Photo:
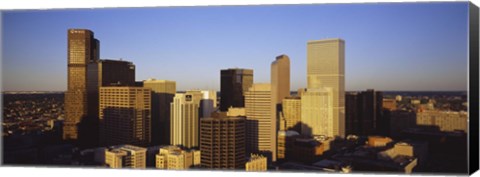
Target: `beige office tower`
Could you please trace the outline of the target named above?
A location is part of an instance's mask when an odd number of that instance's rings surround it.
[[[446,111],[432,110],[428,110],[426,111],[420,111],[416,113],[416,124],[422,126],[434,126],[438,127],[440,131],[444,131],[448,132],[455,131],[461,131],[468,132],[468,113],[466,112]]]
[[[151,140],[151,90],[147,88],[123,86],[121,87],[100,87],[100,104],[99,111],[100,133],[100,144],[103,146],[108,146],[122,144],[130,144],[142,146],[145,146],[149,144]]]
[[[199,99],[200,113],[199,117],[202,118],[204,118],[211,117],[211,113],[212,113],[216,110],[217,100],[217,96],[216,91],[212,90],[190,90],[186,92],[189,93],[191,93],[197,95],[201,95],[201,97],[197,99]]]
[[[333,96],[332,89],[328,88],[322,89],[309,89],[305,92],[301,98],[301,135],[322,136],[333,137],[341,135],[338,124],[339,124],[338,120],[333,117],[334,113],[333,104]]]
[[[118,146],[114,146],[110,148],[105,149],[105,164],[111,168],[146,168],[146,153],[147,149],[146,148],[129,145],[120,145]]]
[[[67,90],[65,93],[65,119],[63,129],[63,140],[78,140],[78,124],[89,115],[96,115],[96,112],[89,112],[88,107],[89,104],[96,104],[88,100],[87,92],[88,78],[88,64],[95,62],[99,59],[99,41],[94,38],[94,34],[92,31],[84,29],[68,29],[68,42],[67,55],[68,59],[67,64],[68,69],[67,86]]]
[[[345,137],[345,100],[344,81],[345,42],[341,39],[326,39],[324,40],[309,41],[307,45],[307,89],[313,89],[328,88],[332,89],[333,101],[333,118],[335,123],[332,125],[336,131],[334,135],[336,136]]]
[[[177,146],[173,146],[168,146],[160,147],[159,152],[156,156],[156,168],[163,169],[172,169],[177,170],[188,169],[200,165],[201,154],[199,150],[181,149],[181,148]]]
[[[186,93],[177,93],[174,98],[173,103],[172,101],[171,106],[170,141],[170,145],[177,145],[182,146],[188,148],[198,147],[199,131],[199,112],[200,100],[203,94],[199,92],[190,91]]]
[[[159,144],[167,145],[170,144],[170,103],[172,102],[176,92],[176,81],[163,80],[149,79],[144,81],[143,82],[143,87],[152,89],[152,144],[156,145]]]
[[[292,130],[297,132],[301,132],[301,105],[301,101],[300,97],[288,97],[283,99],[282,105],[283,113],[283,117],[285,121],[285,129],[288,130]]]
[[[245,111],[247,119],[247,139],[247,153],[259,153],[264,154],[270,159],[268,160],[276,161],[276,119],[272,116],[271,97],[271,84],[253,84],[250,88],[245,94]]]

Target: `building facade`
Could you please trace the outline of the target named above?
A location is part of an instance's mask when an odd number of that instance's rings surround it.
[[[166,145],[170,144],[170,107],[176,92],[176,81],[163,80],[149,79],[144,81],[143,82],[143,87],[152,89],[151,97],[152,109],[152,144],[157,145],[159,144]]]
[[[271,84],[255,84],[245,93],[245,111],[247,119],[247,153],[257,153],[265,155],[269,160],[275,161],[276,157],[276,119],[272,116],[271,97]]]
[[[240,69],[236,68],[232,69],[221,70],[221,79],[220,77],[221,82],[220,105],[220,111],[228,111],[228,108],[233,107],[244,107],[245,103],[244,102],[244,93],[252,86],[253,82],[253,70],[249,69]]]
[[[88,79],[88,64],[95,62],[99,59],[99,41],[94,38],[94,34],[92,31],[84,29],[68,29],[67,66],[67,90],[65,94],[65,120],[63,128],[63,140],[77,140],[79,137],[78,125],[82,122],[82,120],[90,115],[96,115],[97,113],[88,110],[88,105],[94,104],[94,101],[88,99],[87,89]]]
[[[119,146],[115,146],[105,149],[105,163],[108,167],[113,168],[146,168],[146,153],[147,149],[146,148],[129,145],[117,145]]]
[[[282,108],[283,117],[285,120],[285,129],[288,130],[296,131],[297,132],[301,132],[301,115],[302,117],[301,110],[301,98],[299,97],[288,97],[283,99],[282,105],[283,109]]]
[[[417,125],[430,126],[437,126],[440,130],[441,131],[451,132],[452,131],[458,131],[458,130],[462,131],[466,133],[468,132],[468,116],[467,112],[444,111],[440,111],[437,110],[433,111],[420,111],[416,113],[416,121]]]
[[[345,47],[345,42],[341,39],[327,39],[323,40],[308,41],[307,45],[307,89],[315,89],[328,88],[332,90],[333,104],[332,102],[334,126],[336,131],[335,136],[345,137],[345,91],[344,87],[345,83],[344,75]]]
[[[387,119],[383,115],[383,96],[382,92],[376,91],[372,89],[367,89],[369,90],[358,92],[354,92],[346,93],[346,102],[345,106],[346,112],[345,130],[347,135],[349,134],[365,136],[377,134],[383,135],[387,135],[389,132],[389,123]]]
[[[200,100],[202,96],[201,92],[185,93],[176,93],[171,106],[170,141],[170,145],[177,145],[182,146],[187,148],[191,148],[198,147],[199,135],[199,116]]]
[[[245,118],[239,117],[230,117],[219,115],[219,117],[201,118],[200,139],[201,161],[202,167],[213,169],[243,169],[245,164],[246,157],[245,156]]]
[[[185,149],[183,149],[177,146],[173,146],[169,145],[171,146],[165,146],[160,148],[158,153],[156,156],[156,168],[163,169],[181,170],[188,169],[194,167],[196,167],[200,165],[200,158],[201,154],[199,150]]]
[[[123,144],[130,144],[142,146],[148,145],[151,141],[151,104],[150,100],[151,94],[151,89],[140,87],[119,87],[113,86],[111,87],[100,87],[100,101],[99,110],[100,132],[100,144],[103,146],[109,146]]]
[[[251,155],[248,162],[245,165],[245,170],[248,171],[267,171],[267,158],[261,155],[257,154],[251,154]]]
[[[313,135],[318,136],[325,136],[330,137],[341,136],[341,130],[339,126],[339,120],[334,118],[333,99],[333,94],[331,88],[325,89],[309,89],[305,92],[301,98],[301,134],[311,136]]]

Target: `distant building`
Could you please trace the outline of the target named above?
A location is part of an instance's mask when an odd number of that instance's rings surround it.
[[[245,165],[245,118],[239,117],[228,117],[224,115],[218,115],[218,117],[202,118],[200,124],[200,149],[202,153],[201,162],[202,167],[213,169],[243,169]]]
[[[171,103],[171,107],[170,140],[172,145],[177,145],[189,148],[199,147],[199,113],[200,101],[203,95],[201,92],[188,92],[186,93],[177,93],[174,98],[173,102]]]
[[[301,115],[302,117],[301,110],[301,98],[299,97],[288,97],[283,99],[283,103],[282,104],[283,108],[282,113],[283,113],[283,117],[285,120],[285,129],[288,130],[292,130],[297,132],[301,132]]]
[[[331,89],[308,89],[301,98],[301,135],[321,135],[331,137],[339,136],[342,134],[338,119],[335,119],[333,115],[333,94]]]
[[[255,154],[251,154],[251,155],[248,162],[245,165],[246,172],[247,171],[267,171],[267,158],[261,155]]]
[[[155,145],[161,144],[165,145],[170,144],[170,115],[171,103],[176,92],[176,81],[163,80],[149,79],[143,82],[144,87],[152,90],[151,98],[152,106],[152,144]]]
[[[201,153],[199,150],[195,150],[183,149],[177,146],[173,146],[169,145],[171,146],[164,146],[160,148],[158,153],[156,156],[156,168],[164,169],[181,170],[199,166],[201,161],[200,162]]]
[[[253,82],[253,70],[249,69],[242,69],[237,68],[231,69],[221,70],[221,76],[220,81],[221,79],[220,106],[220,111],[226,112],[228,108],[233,107],[245,107],[244,99],[244,95],[247,90],[252,86]]]
[[[211,90],[188,90],[187,93],[194,94],[199,94],[203,95],[198,99],[200,99],[199,104],[199,118],[204,118],[211,117],[211,113],[213,113],[217,108],[216,109],[217,101],[217,95],[215,91]]]
[[[463,131],[467,133],[468,129],[468,121],[467,123],[468,116],[467,112],[442,111],[420,111],[416,113],[417,120],[416,118],[416,121],[417,125],[434,126],[435,126],[439,127],[440,131],[456,131],[458,130]]]
[[[130,145],[121,145],[117,146],[114,146],[105,150],[105,163],[108,167],[113,168],[146,168],[146,148],[139,147]]]
[[[275,160],[276,148],[276,120],[271,115],[272,113],[271,108],[271,84],[254,84],[245,94],[245,106],[247,121],[247,129],[246,133],[247,147],[247,153],[259,153],[265,155],[269,160]]]
[[[307,92],[311,89],[323,89],[321,88],[331,89],[332,101],[331,108],[333,124],[332,124],[334,136],[345,137],[345,81],[344,77],[345,73],[344,69],[345,65],[345,41],[341,39],[326,39],[324,40],[308,41],[307,46]],[[303,118],[303,109],[302,111],[302,120]],[[302,107],[304,106],[302,102]]]
[[[151,141],[151,102],[150,98],[151,94],[151,89],[140,87],[113,87],[100,87],[100,105],[99,109],[100,127],[100,144],[103,146],[109,146],[123,144],[130,144],[144,146],[148,145]]]
[[[396,100],[394,99],[388,99],[384,98],[383,101],[383,108],[387,109],[391,111],[393,111],[397,109],[397,107]]]
[[[271,64],[271,114],[273,122],[271,126],[275,127],[269,131],[273,135],[276,142],[276,136],[278,127],[277,120],[283,118],[282,114],[282,103],[285,98],[290,96],[290,58],[286,55],[281,55],[276,57],[275,62],[274,60]],[[275,149],[273,152],[273,156],[272,160],[276,162],[276,151]],[[276,148],[276,143],[274,145],[276,150]]]
[[[401,102],[402,100],[402,96],[401,95],[397,95],[395,98],[396,101]]]

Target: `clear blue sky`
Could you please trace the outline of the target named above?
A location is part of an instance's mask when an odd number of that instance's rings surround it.
[[[306,86],[306,41],[328,38],[341,38],[345,40],[345,80],[346,90],[363,90],[369,88],[380,90],[466,90],[467,82],[468,2],[449,3],[328,4],[310,5],[236,6],[135,8],[111,9],[54,10],[2,11],[2,86],[4,91],[28,91],[32,90],[53,91],[65,91],[67,86],[67,28],[84,28],[93,30],[96,38],[100,40],[101,59],[120,59],[131,61],[136,65],[136,80],[144,80],[150,78],[173,80],[177,81],[177,90],[197,89],[214,89],[219,90],[221,69],[236,67],[254,69],[254,82],[269,82],[270,65],[277,55],[286,54],[291,58],[291,91]]]

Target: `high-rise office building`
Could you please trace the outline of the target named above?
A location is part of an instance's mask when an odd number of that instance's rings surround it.
[[[290,96],[290,61],[288,55],[281,55],[276,57],[276,60],[271,63],[271,84],[272,110],[271,108],[273,118],[278,124],[278,121],[281,117],[280,113],[282,112],[282,103],[283,99]]]
[[[328,88],[332,89],[333,103],[333,119],[334,121],[333,126],[337,129],[336,136],[345,137],[345,112],[344,101],[345,103],[344,94],[344,88],[345,82],[344,78],[345,42],[341,39],[326,39],[324,40],[309,41],[307,44],[307,88],[311,89]]]
[[[332,89],[328,88],[321,89],[309,89],[302,95],[301,100],[301,134],[304,135],[325,136],[330,137],[341,136],[341,130],[339,126],[335,126],[339,124],[338,120],[333,117],[334,108],[333,110],[333,96]]]
[[[200,139],[201,161],[202,167],[217,169],[243,169],[245,164],[246,157],[245,156],[245,118],[239,117],[229,117],[219,114],[220,115],[208,118],[201,118]]]
[[[268,157],[269,161],[276,161],[276,119],[272,116],[271,97],[271,84],[253,84],[251,88],[246,92],[245,97],[245,111],[247,119],[247,153],[259,153],[263,154]]]
[[[198,150],[187,149],[183,149],[177,146],[176,146],[168,145],[170,146],[165,146],[160,148],[158,153],[156,156],[156,168],[165,169],[169,169],[180,170],[187,169],[201,165],[200,164],[201,152]]]
[[[199,135],[199,111],[200,101],[203,96],[201,92],[189,92],[185,93],[177,93],[174,98],[171,104],[170,133],[170,139],[171,145],[177,145],[182,146],[188,148],[198,147]]]
[[[143,87],[152,89],[151,97],[152,109],[152,144],[157,145],[159,144],[166,145],[170,144],[170,115],[171,103],[176,92],[176,81],[163,80],[150,79],[143,81]]]
[[[144,146],[149,144],[151,140],[151,104],[150,100],[151,94],[151,90],[147,88],[122,86],[122,87],[111,86],[109,87],[100,87],[100,105],[99,109],[100,127],[100,144],[104,146],[108,146],[122,144],[130,144]]]
[[[97,60],[88,64],[87,80],[88,112],[90,113],[78,127],[84,138],[81,138],[80,141],[82,145],[91,146],[91,147],[98,146],[100,136],[98,132],[99,128],[99,119],[98,115],[99,109],[99,87],[106,86],[133,86],[135,82],[135,65],[131,62],[127,61],[115,60],[101,59],[103,60]]]
[[[285,120],[285,129],[288,130],[292,130],[297,132],[301,132],[301,98],[299,97],[288,97],[283,99],[282,105],[283,109],[283,117]]]
[[[376,91],[370,89],[360,92],[354,92],[346,94],[346,100],[345,107],[346,111],[345,128],[346,134],[360,135],[364,136],[377,134],[384,135],[388,132],[389,124],[388,120],[384,119],[383,114],[383,99],[382,92]]]
[[[224,112],[228,110],[228,108],[233,107],[244,107],[244,93],[252,86],[253,82],[253,70],[249,69],[240,69],[236,68],[232,69],[221,70],[221,90],[220,97],[221,95],[220,102],[220,111]]]
[[[462,112],[464,111],[459,112],[453,111],[443,111],[436,110],[432,111],[420,111],[416,113],[416,124],[420,126],[433,126],[438,127],[440,131],[450,132],[453,131],[462,131],[467,133],[468,131],[468,116],[467,112]]]
[[[77,140],[79,137],[78,125],[89,115],[97,115],[93,112],[89,112],[88,106],[92,101],[88,101],[87,90],[88,79],[87,74],[88,64],[97,61],[99,58],[99,41],[94,38],[94,34],[92,31],[84,29],[68,29],[68,43],[67,54],[68,60],[67,64],[68,68],[67,90],[65,94],[65,120],[63,130],[63,139],[68,140]]]
[[[105,149],[105,164],[111,168],[146,168],[146,153],[147,149],[146,148],[129,145],[117,145],[119,146],[114,146],[107,149]]]

